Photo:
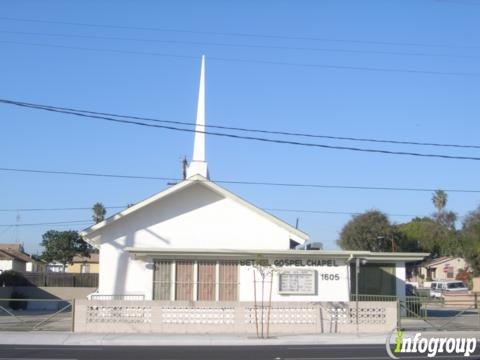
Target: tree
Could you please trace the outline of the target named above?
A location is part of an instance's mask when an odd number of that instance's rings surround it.
[[[437,212],[442,212],[446,206],[448,200],[448,196],[446,192],[442,190],[437,190],[433,193],[432,197],[432,201],[434,205],[437,210]]]
[[[101,222],[105,219],[106,211],[105,207],[102,203],[98,202],[96,203],[95,203],[92,209],[93,213],[92,218],[95,223],[97,223]]]
[[[340,237],[336,242],[342,249],[349,250],[384,251],[392,251],[392,244],[397,240],[397,235],[387,216],[383,213],[377,210],[371,210],[362,214],[353,216],[351,220],[341,229]]]
[[[55,261],[65,265],[71,262],[74,256],[78,254],[84,256],[88,256],[91,251],[91,247],[84,241],[76,231],[62,231],[50,230],[42,235],[42,242],[41,244],[44,248],[41,258],[49,263]]]
[[[446,256],[458,253],[459,246],[456,231],[444,226],[433,219],[427,217],[419,218],[417,217],[407,223],[397,225],[397,229],[401,233],[401,237],[404,244],[405,251],[420,251],[429,252],[433,258],[440,256]]]
[[[433,215],[434,219],[441,225],[451,229],[455,229],[455,223],[457,219],[456,213],[449,211],[445,210],[448,200],[448,196],[446,192],[442,190],[436,190],[432,196],[432,201],[437,211]]]
[[[477,226],[480,225],[480,205],[477,209],[468,213],[464,220],[463,224],[462,231],[469,233],[476,233],[477,229]]]
[[[437,223],[446,228],[453,230],[455,230],[455,224],[457,220],[457,215],[455,212],[449,211],[443,211],[434,214],[434,217]]]
[[[464,220],[461,232],[461,239],[463,254],[470,266],[475,276],[480,276],[480,206],[477,209],[469,213]]]

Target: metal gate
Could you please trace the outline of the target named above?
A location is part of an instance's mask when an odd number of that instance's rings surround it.
[[[13,299],[0,299],[0,331],[30,331],[39,330],[62,331],[73,331],[73,324],[74,300],[46,299]]]
[[[442,330],[457,331],[480,330],[480,315],[479,308],[480,302],[476,294],[471,294],[458,297],[445,297],[438,299],[427,297],[408,297],[404,300],[399,300],[399,327],[408,330]]]

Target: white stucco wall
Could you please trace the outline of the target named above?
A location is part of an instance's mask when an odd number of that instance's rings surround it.
[[[20,272],[24,272],[26,267],[24,262],[14,259],[12,260],[0,260],[0,271],[4,271],[11,270]]]
[[[12,270],[13,266],[12,262],[14,261],[12,260],[0,260],[0,271],[3,271]]]
[[[290,267],[280,268],[273,272],[272,295],[272,301],[349,301],[349,267],[343,262],[336,260],[337,266],[333,267],[321,266]],[[294,270],[294,269],[311,270],[315,270],[316,280],[316,293],[311,295],[283,294],[279,293],[279,273],[283,271]],[[239,301],[254,301],[254,287],[253,272],[256,272],[257,287],[256,285],[257,301],[261,298],[262,291],[261,278],[257,270],[251,267],[240,266]],[[270,277],[267,275],[263,292],[265,301],[269,300],[270,292]],[[322,274],[331,275],[339,275],[339,280],[325,280]]]
[[[251,250],[260,249],[285,250],[289,249],[291,234],[284,228],[244,206],[232,200],[222,196],[200,184],[195,184],[149,205],[102,229],[92,235],[101,239],[100,258],[99,292],[105,294],[130,294],[143,293],[152,286],[152,267],[143,260],[135,260],[123,249],[128,246],[133,247],[219,249],[246,249]]]
[[[396,295],[403,301],[406,297],[406,274],[405,263],[403,262],[397,262],[396,265],[395,269],[396,283]]]

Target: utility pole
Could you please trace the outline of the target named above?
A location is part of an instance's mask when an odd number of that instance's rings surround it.
[[[15,243],[18,243],[19,241],[19,230],[18,230],[21,218],[20,214],[18,211],[16,217],[15,234]]]

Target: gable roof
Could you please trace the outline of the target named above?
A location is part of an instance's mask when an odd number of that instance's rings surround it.
[[[14,259],[20,261],[27,263],[28,262],[32,261],[32,259],[28,255],[18,251],[14,250],[10,250],[2,249],[4,250],[0,250],[0,258],[10,260]]]
[[[80,234],[83,238],[88,238],[93,233],[110,225],[116,221],[149,205],[181,190],[194,185],[195,184],[200,184],[221,195],[253,211],[259,215],[276,224],[291,233],[294,234],[305,241],[309,239],[309,235],[302,231],[301,231],[275,216],[257,207],[229,191],[200,175],[195,175],[144,200],[108,218],[103,221],[81,231]]]
[[[421,266],[428,267],[436,266],[446,262],[450,262],[455,260],[458,259],[462,259],[463,261],[463,258],[459,257],[451,257],[443,256],[445,257],[440,257],[435,259],[431,259],[422,263]]]
[[[12,260],[14,259],[13,256],[9,255],[8,253],[1,250],[0,251],[0,260]]]

